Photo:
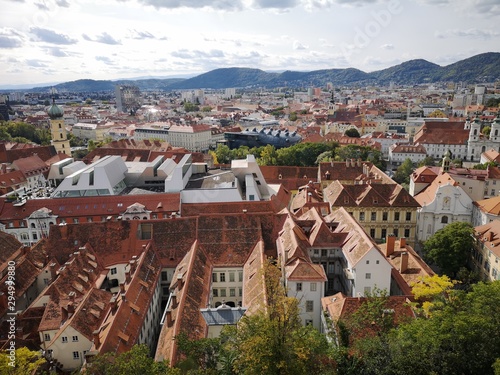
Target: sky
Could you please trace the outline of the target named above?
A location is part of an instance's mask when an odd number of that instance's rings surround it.
[[[413,59],[421,58],[443,66],[483,52],[500,52],[500,0],[0,0],[0,87],[72,81],[79,79],[108,79],[194,76],[217,68],[234,67],[258,68],[267,71],[305,71],[352,67],[368,72],[379,70]]]

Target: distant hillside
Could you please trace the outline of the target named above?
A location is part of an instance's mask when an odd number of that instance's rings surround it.
[[[114,91],[116,86],[128,84],[137,86],[142,90],[170,90],[169,86],[185,79],[181,78],[171,78],[167,79],[150,79],[128,80],[109,81],[107,80],[98,80],[84,79],[63,83],[48,87],[38,87],[29,91],[48,91],[52,86],[59,92],[89,92],[110,91]]]
[[[412,60],[383,70],[367,73],[354,68],[340,69],[328,69],[305,72],[286,71],[282,73],[270,73],[259,69],[245,68],[226,68],[216,69],[189,79],[178,78],[107,81],[103,80],[99,81],[84,79],[53,86],[60,91],[78,92],[93,91],[112,91],[117,84],[131,84],[136,85],[142,90],[155,90],[214,89],[252,87],[264,87],[268,88],[285,87],[321,87],[330,82],[336,85],[386,85],[391,81],[397,84],[415,84],[452,81],[457,82],[462,81],[474,83],[489,82],[500,80],[500,53],[491,52],[474,56],[443,67],[422,59]],[[50,88],[35,88],[31,91],[42,91]]]
[[[233,87],[268,86],[277,73],[268,73],[258,69],[244,68],[222,68],[213,70],[195,77],[171,84],[168,88],[173,89],[191,89],[206,88],[219,89]]]
[[[408,83],[406,82],[422,83],[432,81],[435,76],[439,76],[439,70],[442,69],[439,65],[432,63],[422,59],[415,60],[411,60],[395,66],[382,70],[370,73],[369,75],[371,79],[375,79],[377,83],[383,84],[387,84],[392,81],[399,83]]]

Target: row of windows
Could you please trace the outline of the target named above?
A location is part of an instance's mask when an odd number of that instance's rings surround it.
[[[226,272],[222,272],[216,273],[218,272],[213,272],[212,275],[212,282],[226,282]],[[235,272],[228,272],[229,280],[229,282],[235,282]],[[241,282],[243,281],[243,271],[238,271],[238,281]]]
[[[370,231],[370,236],[373,238],[386,238],[387,236],[387,229],[383,228],[381,229],[380,233],[380,237],[376,237],[377,231],[375,228],[371,228]],[[404,231],[404,236],[405,238],[409,238],[410,236],[410,230],[409,228],[405,228]],[[392,232],[395,235],[393,236],[399,237],[400,233],[398,228],[394,228]]]
[[[296,283],[296,291],[303,291],[303,284],[301,282],[297,282],[299,283]],[[315,292],[317,289],[317,283],[310,283],[310,291]]]
[[[44,341],[50,341],[51,339],[51,338],[50,334],[46,333],[44,335]],[[63,336],[62,335],[61,340],[63,343],[67,343],[68,342],[68,338],[67,336]],[[76,336],[72,336],[72,342],[77,342],[79,341],[78,336],[74,335]]]
[[[363,211],[359,212],[359,220],[361,221],[365,221],[366,215],[367,217],[366,212]],[[377,212],[371,212],[370,215],[370,220],[373,221],[377,221]],[[394,212],[394,221],[400,221],[401,212]],[[412,212],[406,212],[405,216],[405,220],[407,221],[411,221],[412,217]],[[388,212],[382,212],[382,221],[388,221]]]
[[[220,289],[214,288],[212,291],[213,297],[227,297],[227,289],[225,288],[218,288]],[[236,289],[234,288],[229,288],[229,297],[236,297]],[[238,296],[241,297],[242,297],[242,288],[238,288]]]

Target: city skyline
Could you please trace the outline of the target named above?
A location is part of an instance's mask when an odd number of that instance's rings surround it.
[[[500,17],[500,6],[495,0],[464,0],[458,4],[449,0],[432,1],[422,0],[353,0],[204,0],[108,0],[97,3],[93,1],[41,0],[31,3],[21,0],[0,0],[2,9],[0,35],[0,61],[4,67],[0,74],[0,86],[53,83],[83,79],[116,79],[136,77],[151,77],[194,76],[214,69],[228,67],[248,67],[271,71],[293,70],[298,71],[352,67],[368,72],[384,69],[412,59],[424,59],[442,66],[482,53],[499,51],[500,32],[495,29]]]

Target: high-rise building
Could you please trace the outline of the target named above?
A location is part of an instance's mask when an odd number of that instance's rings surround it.
[[[48,114],[50,118],[50,128],[52,140],[51,142],[54,147],[58,153],[65,153],[71,156],[71,152],[69,140],[68,140],[63,118],[64,112],[60,107],[55,104],[55,100],[53,100],[53,105],[48,109]]]
[[[116,101],[116,106],[118,111],[121,112],[134,114],[140,107],[142,103],[142,99],[140,91],[138,87],[133,85],[119,85],[115,87]]]

